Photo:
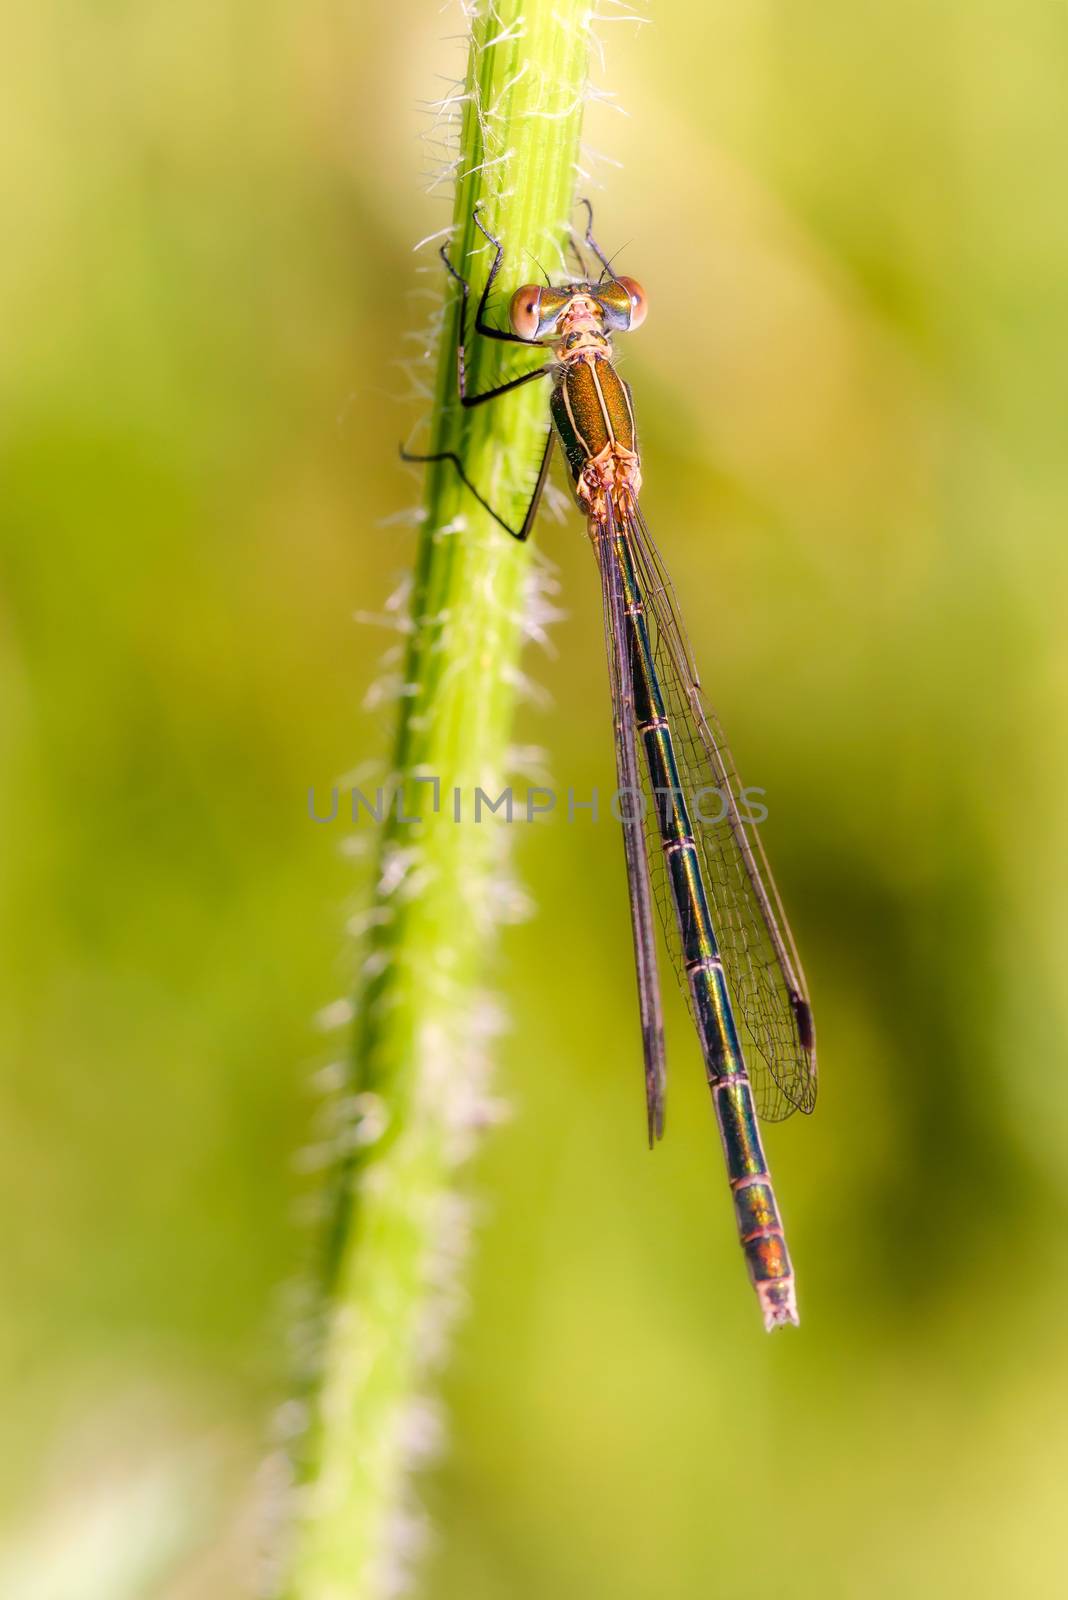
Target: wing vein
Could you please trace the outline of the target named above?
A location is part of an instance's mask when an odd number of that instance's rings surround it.
[[[623,831],[644,1057],[649,1146],[663,1135],[666,1074],[664,1037],[649,870],[644,841],[644,824],[635,802],[641,791],[641,777],[635,741],[634,695],[621,576],[615,549],[615,527],[610,503],[606,523],[591,527],[601,578],[604,628],[613,706],[618,789],[629,798],[624,812]]]
[[[703,864],[717,936],[761,1115],[768,1120],[782,1119],[796,1110],[812,1111],[816,1092],[815,1037],[803,970],[755,822],[743,813],[744,794],[733,758],[715,714],[705,702],[693,656],[681,619],[673,585],[637,504],[626,505],[627,529],[643,593],[657,671],[668,710],[676,756]],[[668,947],[677,970],[681,960],[674,920],[660,892],[657,899]],[[711,789],[719,795],[719,815],[710,821],[695,797]],[[648,855],[660,854],[659,839],[647,836]],[[689,992],[683,973],[678,971],[684,992]]]

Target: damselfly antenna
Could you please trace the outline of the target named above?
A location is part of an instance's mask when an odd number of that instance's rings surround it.
[[[548,273],[540,261],[528,250],[523,251],[538,268],[544,279],[547,287],[552,287],[551,279]]]
[[[618,282],[622,282],[613,269],[612,264],[617,257],[626,247],[625,245],[620,247],[605,265],[602,271],[599,282],[603,282],[606,277]]]

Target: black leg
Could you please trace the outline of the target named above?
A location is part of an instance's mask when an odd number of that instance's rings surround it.
[[[472,219],[487,241],[495,247],[495,256],[477,307],[475,325],[476,331],[483,336],[506,342],[543,347],[538,339],[526,339],[509,330],[494,329],[484,321],[489,297],[503,261],[503,247],[498,239],[490,233],[481,222],[476,208]],[[464,300],[466,310],[467,286],[447,261],[454,274],[465,287]]]
[[[451,262],[447,249],[444,245],[439,253],[448,272],[459,285],[461,293],[456,356],[458,394],[462,407],[469,408],[484,404],[551,372],[552,363],[538,367],[477,394],[467,393],[466,356],[467,321],[470,295],[470,283]],[[551,457],[554,434],[551,428],[548,433],[537,480],[521,527],[517,531],[501,517],[483,496],[467,475],[460,457],[455,451],[443,451],[430,454],[414,454],[401,447],[401,459],[419,463],[450,462],[464,484],[480,504],[506,532],[524,542],[529,536],[543,492]],[[495,256],[476,310],[475,329],[481,336],[505,342],[545,348],[540,340],[523,338],[511,332],[493,328],[484,321],[488,300],[503,261],[503,246],[480,222],[476,208],[473,220],[486,239],[495,247]]]
[[[586,261],[583,257],[574,233],[569,231],[568,241],[571,252],[579,268],[580,279],[584,282],[589,282],[589,272]]]
[[[480,504],[499,525],[514,538],[523,543],[529,537],[543,493],[551,458],[554,434],[551,428],[548,433],[537,480],[520,530],[514,529],[499,515],[467,476],[459,456],[454,451],[445,451],[428,454],[413,454],[401,447],[400,454],[404,461],[419,463],[430,463],[449,461],[455,468],[460,479]]]
[[[610,276],[614,275],[610,260],[606,257],[592,235],[593,219],[593,211],[591,202],[587,199],[583,199],[580,203],[587,211],[588,219],[585,240],[604,269]]]
[[[470,284],[451,263],[445,246],[439,253],[449,273],[460,284],[461,294],[457,348],[457,386],[461,404],[465,409],[482,404],[549,372],[552,368],[547,364],[476,395],[468,395],[466,384],[466,339]],[[502,247],[481,226],[476,215],[474,219],[482,232],[496,245],[496,256],[476,312],[476,331],[486,337],[543,348],[540,341],[523,339],[513,333],[489,328],[482,320],[489,293],[503,258]]]
[[[465,386],[466,375],[464,361],[464,350],[462,344],[457,351],[457,376],[460,402],[464,408],[468,409],[498,398],[508,392],[518,388],[535,379],[546,376],[552,369],[549,365],[536,368],[492,388],[474,395],[467,395]]]
[[[540,505],[549,471],[555,437],[555,431],[551,426],[548,433],[537,480],[520,531],[516,536],[522,543],[529,537]]]

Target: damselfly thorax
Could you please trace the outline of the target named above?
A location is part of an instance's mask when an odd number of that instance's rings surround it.
[[[641,472],[630,392],[609,357],[587,347],[564,359],[550,401],[552,419],[565,454],[578,502],[588,518],[604,519],[606,498],[625,493],[636,496],[641,486]]]
[[[607,498],[627,494],[636,496],[642,484],[631,390],[615,368],[611,337],[605,325],[609,314],[589,285],[575,285],[571,300],[557,317],[552,345],[555,357],[550,407],[552,419],[566,458],[578,504],[587,517],[604,518]],[[530,304],[530,290],[521,290],[513,299],[513,323],[518,305],[520,322]],[[644,303],[638,286],[628,279],[628,298]],[[636,320],[632,304],[629,321]]]

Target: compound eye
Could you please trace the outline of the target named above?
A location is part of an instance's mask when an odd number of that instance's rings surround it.
[[[537,337],[540,321],[541,286],[525,285],[516,291],[510,302],[510,318],[512,329],[520,338],[531,339]]]
[[[630,315],[629,330],[633,331],[639,327],[645,319],[648,307],[647,297],[644,290],[638,281],[632,278],[624,276],[618,276],[616,280],[626,291],[629,297],[631,310]]]

